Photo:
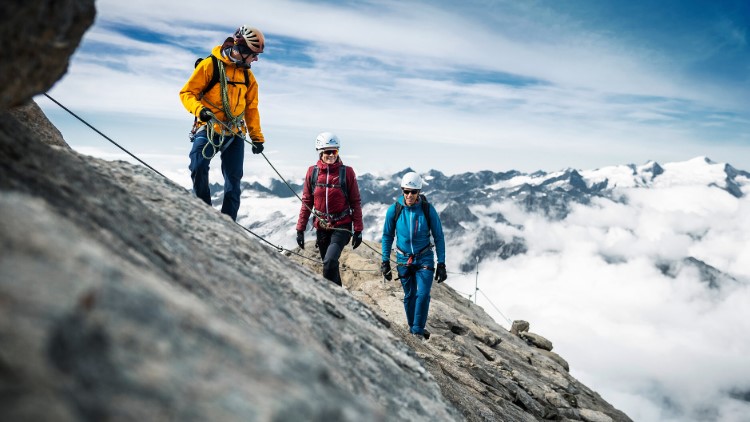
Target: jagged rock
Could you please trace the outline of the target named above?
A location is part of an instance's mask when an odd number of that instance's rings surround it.
[[[737,198],[743,197],[742,189],[740,185],[737,181],[737,177],[743,177],[750,180],[750,173],[736,169],[727,163],[724,168],[724,171],[726,175],[725,181],[726,183],[726,190],[731,194]]]
[[[613,420],[612,418],[601,412],[595,410],[587,409],[580,409],[580,414],[584,421],[589,422],[612,422]]]
[[[29,100],[26,104],[10,109],[9,113],[20,122],[23,124],[26,129],[30,131],[32,136],[47,144],[61,147],[70,148],[63,138],[62,134],[55,126],[51,124],[37,104],[33,100]]]
[[[34,95],[47,91],[67,70],[69,58],[77,47],[85,31],[93,22],[95,14],[94,0],[29,0],[27,1],[3,1],[0,7],[0,40],[3,46],[0,50],[0,111],[23,104]]]
[[[518,333],[519,337],[527,341],[527,342],[535,347],[545,350],[550,351],[552,350],[553,346],[551,342],[545,338],[537,334],[529,332],[522,332]]]
[[[477,221],[477,218],[465,204],[461,204],[454,202],[452,202],[439,213],[439,215],[444,231],[453,231],[460,232],[466,230],[461,226],[460,222],[472,222]]]
[[[543,349],[539,352],[556,362],[567,371],[569,371],[570,370],[568,362],[559,355],[557,353],[547,350]]]
[[[527,249],[524,239],[517,237],[513,237],[511,241],[507,242],[499,237],[494,228],[484,226],[481,228],[476,238],[474,246],[470,252],[466,255],[467,259],[462,262],[460,266],[461,271],[467,272],[473,270],[476,264],[476,257],[481,261],[490,258],[494,258],[507,259],[513,256],[526,253]]]
[[[524,332],[528,332],[530,326],[529,322],[522,320],[517,320],[513,321],[512,326],[510,332],[513,334],[517,335],[520,333]]]

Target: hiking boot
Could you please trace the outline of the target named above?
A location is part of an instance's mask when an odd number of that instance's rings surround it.
[[[421,342],[425,341],[425,337],[421,334],[415,333],[410,333],[413,339],[414,339],[417,341]]]
[[[421,340],[428,340],[430,337],[430,332],[426,330],[423,330],[423,333],[411,333],[411,335],[416,337],[420,339]]]

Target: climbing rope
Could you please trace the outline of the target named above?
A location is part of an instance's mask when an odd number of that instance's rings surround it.
[[[57,105],[113,144],[132,157],[140,163],[165,179],[171,181],[169,178],[133,154],[110,138],[46,93],[44,95]],[[226,94],[226,75],[224,67],[220,63],[220,78],[222,86],[222,105],[227,116],[231,116],[230,123],[239,128],[238,120],[241,114],[234,116],[229,112],[228,101]],[[275,245],[246,227],[237,223],[241,228],[250,234],[273,248],[279,252],[286,252],[317,263],[322,264],[322,261],[315,260],[278,245]],[[290,189],[300,202],[314,215],[314,210],[307,205],[287,181],[279,172],[262,151],[261,155],[286,186]],[[217,123],[223,127],[221,134],[225,133],[224,128],[230,133],[235,133],[226,123],[213,117],[206,125],[208,129],[213,130],[213,123]],[[374,248],[363,241],[362,244],[380,256],[382,252]],[[216,145],[212,143],[213,136],[209,136],[209,144],[219,149],[223,143],[223,139]],[[334,227],[332,230],[337,230],[346,232],[353,236],[354,234],[352,230]],[[351,269],[352,271],[373,272],[380,272],[380,270],[359,270]],[[252,142],[248,141],[240,132],[239,137],[252,146]],[[398,264],[395,260],[389,259],[390,262]],[[211,158],[217,153],[215,149]],[[217,108],[215,105],[209,102],[209,104]],[[204,157],[208,158],[204,153]]]
[[[228,97],[226,69],[222,61],[218,61],[220,88],[220,93],[222,105],[221,109],[227,117],[229,125],[213,116],[210,121],[206,123],[206,131],[207,141],[202,150],[202,154],[205,159],[210,160],[219,152],[221,152],[227,136],[238,136],[245,140],[242,128],[243,120],[240,116],[244,115],[241,110],[236,116],[232,112]],[[218,143],[214,143],[214,138],[216,134],[214,122],[221,123],[221,131]],[[203,98],[207,103],[216,109],[220,108],[207,99]],[[212,150],[210,155],[206,155],[206,151],[210,146]]]
[[[86,121],[67,108],[56,100],[46,93],[44,93],[45,96],[74,117],[80,121],[123,151],[142,164],[157,174],[168,180],[168,178],[158,171],[127,150],[123,147],[91,125]]]
[[[507,321],[509,325],[512,325],[512,321],[505,316],[494,304],[485,293],[481,290],[477,288],[476,290],[481,293],[494,309]]]

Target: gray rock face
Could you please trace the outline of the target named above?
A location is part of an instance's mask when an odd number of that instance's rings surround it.
[[[0,413],[4,420],[367,421],[486,420],[529,421],[545,419],[594,420],[630,420],[568,374],[558,359],[501,329],[482,311],[443,285],[436,287],[430,323],[433,336],[424,343],[406,335],[398,290],[392,285],[384,288],[372,274],[358,281],[347,277],[347,289],[338,288],[249,236],[246,231],[175,184],[139,166],[84,157],[66,147],[35,106],[0,112],[0,263]],[[0,5],[1,36],[5,46],[0,64],[0,110],[27,101],[31,94],[43,91],[63,73],[70,53],[93,18],[92,1],[11,2]],[[366,255],[347,254],[346,259],[372,259]],[[48,51],[44,57],[27,57],[35,51]]]
[[[69,148],[62,135],[58,129],[53,125],[49,121],[37,104],[33,101],[28,101],[26,104],[10,109],[9,113],[21,123],[29,131],[31,136],[49,145],[53,145],[62,147]]]
[[[66,72],[69,58],[77,47],[84,32],[93,22],[95,14],[94,0],[6,0],[0,3],[0,39],[3,45],[0,54],[0,110],[23,104],[32,96],[46,91]]]
[[[191,196],[188,192],[143,168],[120,162],[111,163],[83,157],[70,150],[50,147],[29,136],[20,123],[7,113],[0,117],[0,160],[6,163],[0,170],[0,244],[6,252],[0,258],[0,336],[3,346],[0,356],[0,384],[14,399],[0,401],[0,412],[17,420],[145,419],[228,420],[381,420],[385,417],[403,420],[461,419],[456,410],[445,400],[438,385],[406,344],[394,337],[368,307],[309,271],[289,264],[288,259],[250,238],[242,228]]]
[[[530,332],[523,332],[518,335],[523,339],[529,344],[533,346],[550,352],[553,348],[552,342],[540,335]]]

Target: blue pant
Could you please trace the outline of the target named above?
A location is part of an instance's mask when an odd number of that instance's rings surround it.
[[[404,306],[408,324],[410,328],[410,332],[414,334],[423,334],[427,319],[430,301],[430,295],[433,279],[434,269],[434,262],[432,254],[426,254],[421,257],[415,258],[414,267],[415,271],[410,271],[408,266],[398,265],[398,271],[404,293]],[[400,264],[407,261],[400,256],[398,260]]]
[[[240,185],[243,174],[244,152],[244,139],[238,136],[225,137],[224,146],[221,152],[221,167],[224,180],[224,197],[221,212],[228,215],[235,221],[240,203],[241,186]],[[208,142],[206,130],[196,133],[190,155],[190,166],[193,189],[194,194],[208,204],[212,205],[208,179],[210,159],[206,159],[203,155],[203,150]],[[210,157],[213,153],[213,148],[209,145],[206,149],[206,155]],[[213,143],[218,144],[221,136],[215,135]]]

